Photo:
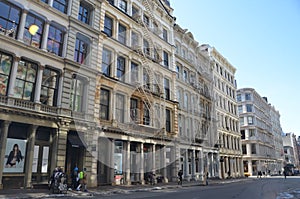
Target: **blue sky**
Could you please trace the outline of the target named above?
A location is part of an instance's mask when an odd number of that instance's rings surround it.
[[[299,63],[300,53],[300,0],[185,0],[171,0],[171,5],[174,10],[176,21],[182,28],[186,28],[193,33],[195,39],[201,44],[209,44],[217,49],[237,70],[236,77],[238,88],[250,87],[255,89],[262,97],[266,96],[268,100],[281,114],[281,125],[284,132],[293,132],[300,136],[300,88],[300,67]]]

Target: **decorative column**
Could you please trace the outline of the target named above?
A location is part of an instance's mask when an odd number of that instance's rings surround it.
[[[41,45],[41,49],[44,51],[47,51],[47,45],[49,30],[50,22],[47,20],[46,19],[43,31],[43,36]]]
[[[126,144],[126,158],[125,156],[126,160],[126,168],[125,166],[126,170],[126,174],[125,178],[126,180],[126,184],[129,185],[131,184],[130,175],[130,142],[129,140]]]
[[[228,173],[226,172],[230,171],[229,164],[229,157],[225,157],[225,170],[224,170],[228,177]]]
[[[55,166],[58,167],[64,168],[65,164],[66,160],[67,139],[67,135],[69,130],[69,123],[65,122],[61,122],[64,123],[65,123],[60,126],[58,130],[57,138],[54,139],[57,139],[57,147],[54,147],[58,150],[54,151],[53,150],[53,155],[56,155],[56,162],[52,162],[57,165]],[[64,170],[66,169],[62,169]]]
[[[68,32],[71,30],[66,30],[66,32],[64,32],[63,46],[62,55],[63,58],[67,57],[67,53],[68,39]]]
[[[115,146],[114,139],[109,139],[108,142],[108,154],[111,154],[108,157],[108,161],[109,165],[108,166],[108,170],[109,182],[111,182],[113,184],[115,182],[114,175],[114,150]]]
[[[19,57],[14,57],[14,61],[12,65],[11,74],[9,81],[8,94],[9,97],[13,97],[14,95],[14,90],[16,78],[18,66],[20,59]]]
[[[59,82],[57,96],[57,107],[61,108],[62,106],[62,99],[63,85],[64,77],[64,73],[61,72],[59,78]]]
[[[152,171],[155,175],[156,167],[156,146],[154,143],[152,146]]]
[[[200,150],[200,173],[202,176],[201,180],[205,179],[203,178],[204,172],[204,157],[203,150]]]
[[[184,173],[184,178],[188,176],[189,175],[188,168],[189,170],[188,163],[189,165],[188,158],[188,149],[185,149],[184,160],[184,168],[183,175]]]
[[[6,145],[8,134],[8,130],[11,122],[9,121],[3,121],[1,126],[0,143],[1,148],[0,149],[0,159],[3,160],[5,159],[5,155]],[[1,162],[0,167],[0,190],[3,189],[3,183],[2,181],[4,165],[2,160]]]
[[[145,184],[144,177],[144,163],[145,165],[144,158],[144,145],[142,142],[140,145],[141,148],[140,153],[140,182],[142,185]]]
[[[193,149],[192,152],[192,180],[196,180],[196,169],[195,164],[196,166],[195,159],[195,149]]]
[[[17,30],[19,30],[17,38],[17,40],[23,42],[23,39],[25,27],[26,20],[28,12],[27,10],[23,9],[22,12],[20,22]]]
[[[166,146],[163,146],[162,150],[161,151],[162,155],[161,158],[162,156],[161,162],[162,160],[162,167],[163,169],[162,174],[164,178],[164,182],[167,183],[168,181],[167,175],[167,171],[166,158],[167,160],[166,151]]]
[[[33,188],[32,181],[32,168],[34,152],[35,139],[36,135],[36,131],[38,127],[39,126],[33,125],[32,124],[29,128],[29,136],[27,146],[26,157],[25,162],[25,176],[24,181],[25,179],[24,186],[26,188]]]
[[[36,81],[35,90],[34,102],[36,103],[40,103],[40,97],[42,82],[42,78],[43,74],[44,66],[39,65],[38,68],[38,72]]]

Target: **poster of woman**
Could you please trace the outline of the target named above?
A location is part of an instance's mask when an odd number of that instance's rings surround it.
[[[24,159],[26,152],[26,140],[14,139],[8,138],[7,140],[5,156],[4,163],[4,168],[3,172],[10,173],[22,173],[24,170],[24,164],[25,160]]]

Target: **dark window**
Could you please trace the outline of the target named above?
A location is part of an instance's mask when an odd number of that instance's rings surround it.
[[[14,97],[26,100],[33,101],[34,97],[36,79],[38,67],[37,64],[25,60],[21,60],[18,65],[14,91]]]
[[[101,89],[100,98],[100,118],[105,120],[109,120],[109,108],[110,94],[109,90],[103,89]]]
[[[48,0],[40,0],[43,2],[48,4]]]
[[[67,13],[68,5],[68,0],[53,0],[53,7],[62,12],[66,14]]]
[[[125,45],[126,45],[126,27],[120,24],[119,25],[119,29],[118,38],[119,42],[120,42]]]
[[[82,21],[84,23],[89,24],[90,20],[90,7],[87,5],[81,2],[80,4],[78,16],[78,20]]]
[[[28,14],[26,20],[24,34],[23,39],[24,43],[25,43],[34,47],[39,48],[41,47],[41,43],[43,35],[42,36],[43,32],[44,21],[37,17],[31,14]],[[36,33],[33,36],[29,31],[29,30],[33,24],[38,26],[39,27]]]
[[[138,100],[136,99],[131,98],[130,101],[130,115],[131,121],[136,122],[140,121],[139,120],[138,105]]]
[[[75,51],[74,57],[74,61],[78,62],[78,63],[82,64],[86,64],[85,60],[86,62],[87,52],[88,44],[82,40],[78,38],[76,38]]]
[[[16,35],[18,27],[21,14],[21,9],[7,2],[0,1],[0,34],[4,34],[14,38],[16,38],[17,34]]]
[[[163,51],[163,62],[164,66],[168,67],[169,65],[169,56],[167,52]]]
[[[242,145],[242,152],[243,154],[247,154],[246,145]]]
[[[127,13],[127,2],[123,0],[120,0],[119,4],[119,8],[124,12]]]
[[[117,76],[121,81],[125,81],[125,58],[123,57],[118,57],[117,60]]]
[[[113,19],[107,16],[105,16],[104,25],[104,32],[110,37],[112,36],[113,30]]]
[[[250,104],[246,104],[247,113],[248,112],[252,112],[252,105]]]
[[[245,139],[245,130],[241,130],[241,139]]]
[[[246,93],[245,96],[245,100],[251,100],[251,94],[250,93]]]
[[[180,66],[176,65],[176,77],[179,78],[180,78]]]
[[[256,144],[251,144],[251,154],[256,154]]]
[[[144,49],[143,50],[146,55],[150,56],[150,46],[148,41],[144,39],[143,41]]]
[[[139,9],[137,7],[133,6],[132,7],[132,16],[138,15],[139,11]]]
[[[144,102],[143,107],[144,111],[143,118],[143,124],[146,125],[150,125],[150,105]]]
[[[63,35],[64,37],[62,30],[59,29],[51,25],[50,24],[48,38],[47,49],[48,51],[53,53],[59,56],[62,56],[63,44]]]
[[[166,29],[163,29],[163,40],[167,42],[168,42],[168,33]]]
[[[143,15],[143,21],[146,26],[149,26],[150,25],[150,21],[148,16],[147,15]]]
[[[108,0],[108,2],[112,5],[114,5],[114,0]]]
[[[119,122],[124,122],[124,114],[125,110],[124,109],[125,99],[124,95],[118,94],[116,96],[116,120]]]
[[[107,76],[110,76],[111,59],[111,51],[107,50],[108,49],[103,49],[102,56],[102,73]]]
[[[9,84],[10,74],[13,62],[12,56],[8,55],[4,53],[0,52],[0,61],[1,65],[0,70],[0,95],[7,95],[8,88]]]
[[[74,111],[78,112],[82,112],[83,110],[83,105],[84,87],[84,81],[81,79],[75,76],[74,75],[71,87],[71,93],[70,104],[70,108]]]
[[[58,87],[59,75],[58,71],[46,67],[43,71],[42,82],[40,98],[40,102],[43,104],[45,104],[51,106],[55,106],[57,105],[57,101]]]
[[[165,99],[169,100],[170,98],[170,84],[169,79],[164,79],[164,90],[165,94],[164,92],[165,96]]]
[[[171,132],[171,111],[167,109],[166,110],[166,130],[167,132]]]

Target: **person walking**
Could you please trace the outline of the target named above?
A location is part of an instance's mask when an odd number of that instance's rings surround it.
[[[72,180],[72,187],[74,190],[78,187],[78,183],[79,179],[78,176],[78,170],[79,170],[77,166],[76,165],[73,171],[71,176]]]
[[[178,185],[182,185],[183,176],[182,178],[183,174],[182,170],[179,170],[178,172],[178,176],[179,182],[178,180]]]
[[[286,180],[287,172],[286,170],[285,170],[283,171],[284,177]]]

